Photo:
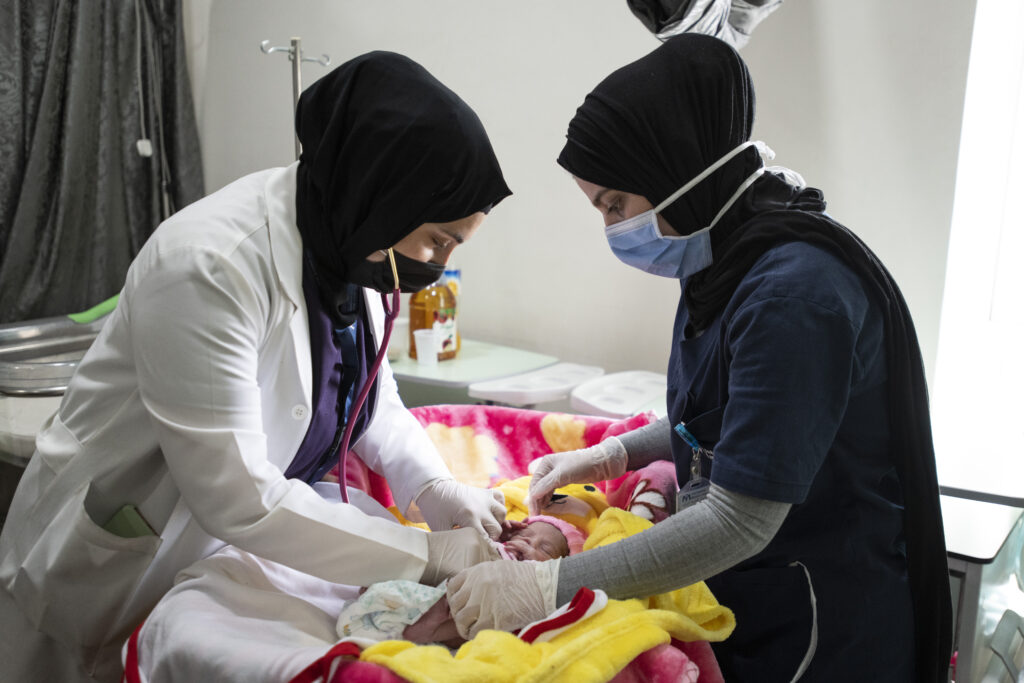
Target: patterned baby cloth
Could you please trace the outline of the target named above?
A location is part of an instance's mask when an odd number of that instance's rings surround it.
[[[340,615],[337,624],[337,634],[344,639],[362,639],[377,642],[387,640],[402,640],[405,628],[416,621],[446,593],[446,583],[433,587],[406,580],[392,580],[373,584],[355,600],[345,606]]]

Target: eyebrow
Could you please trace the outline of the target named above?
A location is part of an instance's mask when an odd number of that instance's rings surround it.
[[[449,230],[441,228],[441,231],[452,238],[459,244],[463,244],[466,238],[461,234],[454,231]]]

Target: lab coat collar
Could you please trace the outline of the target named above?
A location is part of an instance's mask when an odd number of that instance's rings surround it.
[[[274,266],[280,285],[288,298],[299,308],[305,308],[301,282],[302,270],[302,240],[297,226],[295,202],[298,161],[289,166],[275,171],[268,180],[264,190],[264,200]]]
[[[297,226],[295,204],[297,168],[298,161],[289,166],[273,171],[266,183],[262,199],[268,228],[272,261],[281,291],[293,303],[295,312],[291,319],[289,325],[294,345],[297,370],[307,405],[312,403],[312,385],[311,352],[306,304],[302,288],[302,240]]]
[[[302,239],[297,227],[295,203],[298,161],[289,166],[279,169],[270,176],[265,186],[263,197],[274,266],[281,287],[285,294],[302,314],[294,317],[292,321],[292,333],[295,339],[297,359],[301,381],[307,400],[311,401],[312,389],[311,363],[305,298],[302,289]],[[363,292],[368,311],[375,348],[379,349],[383,334],[384,313],[379,292],[364,287]]]

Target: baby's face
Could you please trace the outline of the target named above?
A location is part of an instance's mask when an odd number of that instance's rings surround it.
[[[567,556],[569,552],[568,544],[564,535],[553,525],[538,521],[527,525],[520,525],[514,522],[512,528],[506,528],[499,539],[504,545],[505,549],[514,560],[534,560],[541,561],[555,559]]]

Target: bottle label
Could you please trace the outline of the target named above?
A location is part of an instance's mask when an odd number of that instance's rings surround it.
[[[455,307],[438,309],[434,312],[433,329],[437,332],[438,342],[438,352],[442,354],[449,353],[454,353],[457,349],[457,333]]]

